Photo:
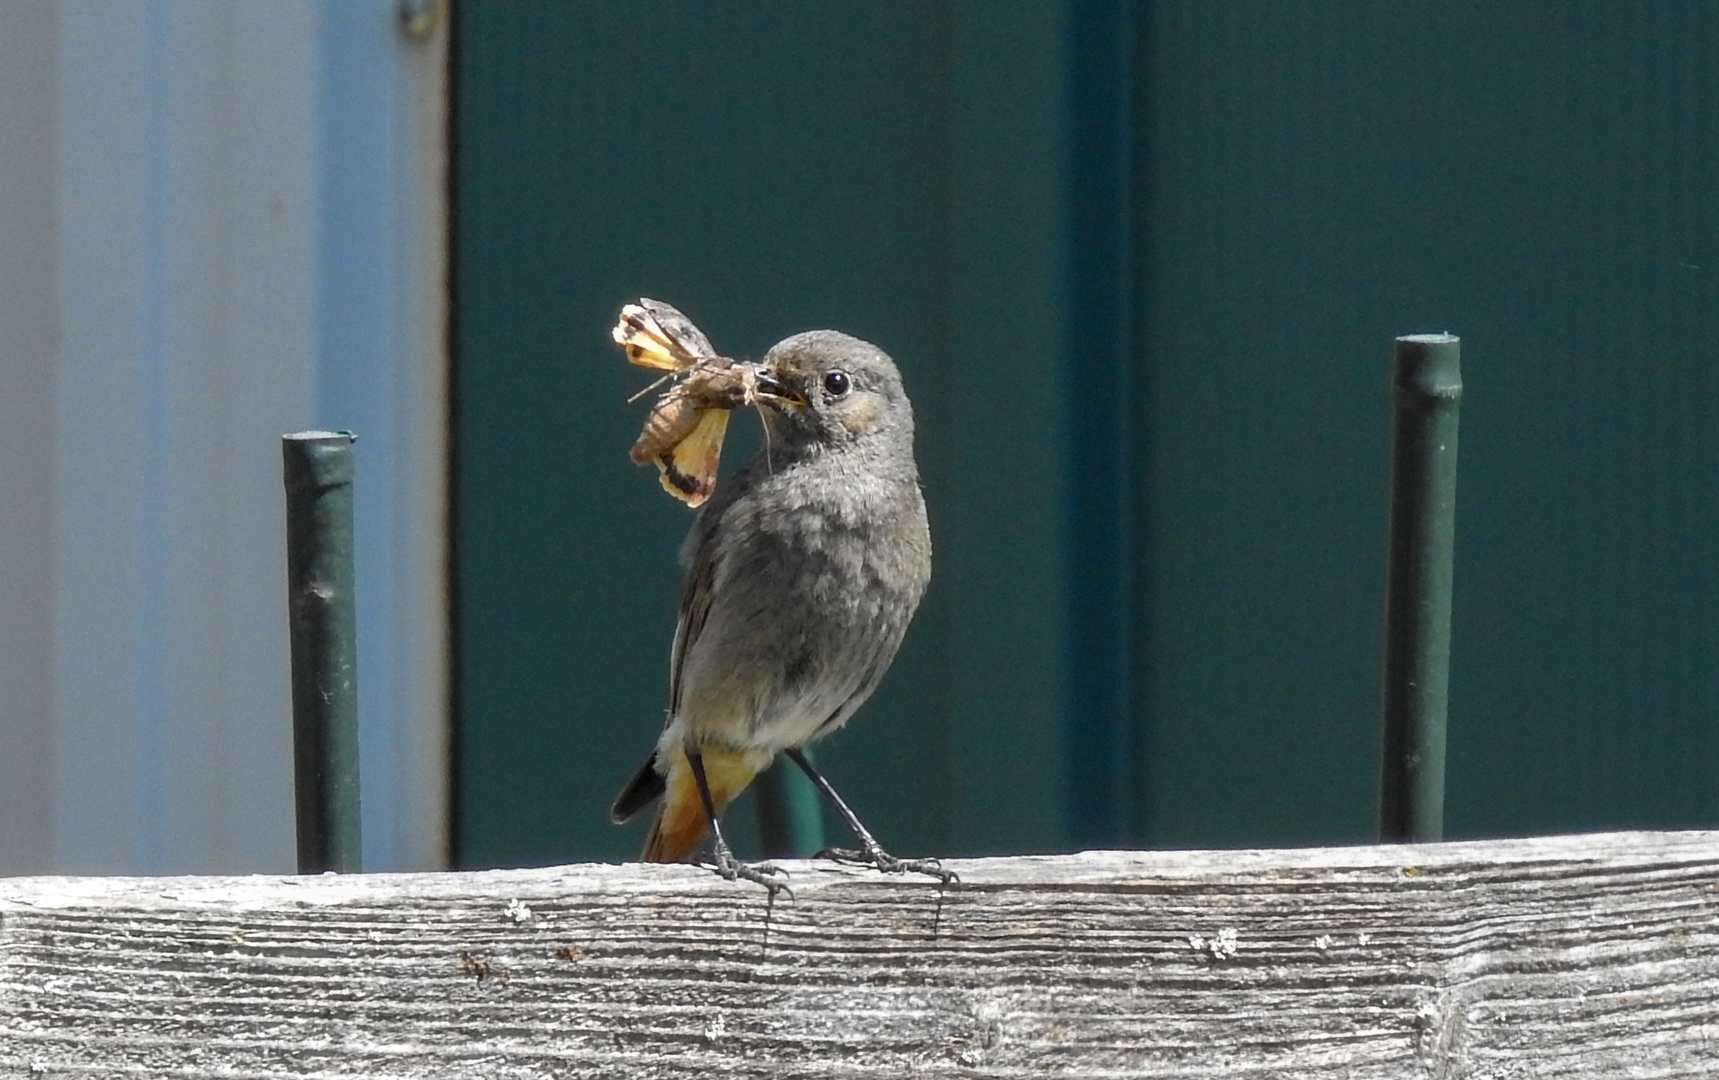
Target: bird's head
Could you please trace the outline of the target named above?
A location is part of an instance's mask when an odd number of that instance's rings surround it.
[[[889,356],[876,346],[838,331],[818,330],[791,336],[771,348],[757,368],[757,398],[764,410],[771,437],[790,446],[838,447],[892,434],[911,440],[912,413],[898,370]]]

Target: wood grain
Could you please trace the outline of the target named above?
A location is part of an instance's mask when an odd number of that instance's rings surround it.
[[[816,863],[791,863],[796,898],[767,905],[761,889],[724,883],[698,868],[595,865],[463,874],[151,879],[44,878],[0,880],[0,1074],[11,1076],[335,1077],[862,1077],[910,1075],[1220,1077],[1655,1077],[1719,1075],[1719,833],[1639,833],[1434,845],[1269,851],[1123,852],[951,862],[963,880],[947,888]]]

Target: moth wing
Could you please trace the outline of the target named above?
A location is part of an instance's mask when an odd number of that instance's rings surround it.
[[[684,353],[651,313],[639,305],[628,304],[622,308],[620,319],[612,332],[613,339],[623,347],[629,360],[634,364],[663,370],[676,371],[693,365],[696,359]]]
[[[662,485],[668,492],[693,507],[701,506],[714,490],[729,413],[726,409],[712,408],[704,411],[697,424],[687,436],[656,458]]]
[[[624,348],[631,363],[661,370],[678,371],[694,366],[699,360],[714,355],[714,350],[707,338],[678,310],[663,302],[642,298],[639,303],[624,305],[611,337]]]
[[[642,297],[638,303],[653,316],[660,327],[675,343],[684,354],[696,360],[716,356],[713,345],[700,329],[678,309],[667,303]]]

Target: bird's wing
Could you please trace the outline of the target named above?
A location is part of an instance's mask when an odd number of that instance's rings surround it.
[[[712,606],[715,566],[707,545],[700,545],[700,549],[688,570],[671,651],[669,721],[679,714],[681,703],[682,677],[686,659],[706,625]]]
[[[689,566],[671,651],[670,702],[664,725],[672,724],[680,709],[682,673],[686,656],[702,631],[710,612],[714,566],[709,556],[701,553]],[[617,823],[624,822],[665,792],[668,766],[659,762],[654,750],[617,796],[611,807],[611,820]]]

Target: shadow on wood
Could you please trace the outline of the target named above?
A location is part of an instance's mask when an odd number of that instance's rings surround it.
[[[1639,833],[1485,842],[1273,851],[1123,852],[953,862],[963,881],[948,888],[814,863],[790,863],[797,898],[768,905],[760,889],[726,883],[697,868],[596,865],[458,874],[213,878],[33,878],[0,880],[0,1071],[9,1076],[78,1073],[243,1077],[318,1075],[415,1077],[907,1075],[919,1070],[1009,1076],[1372,1077],[1690,1075],[1719,1068],[1719,833]]]

